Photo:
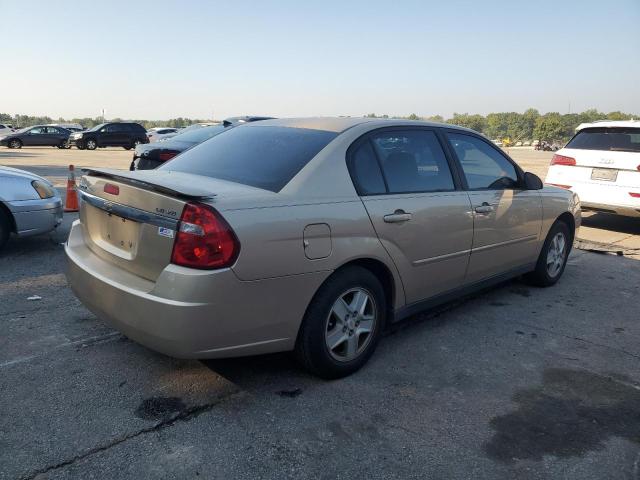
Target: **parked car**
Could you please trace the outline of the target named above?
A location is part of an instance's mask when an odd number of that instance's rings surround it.
[[[640,217],[640,120],[606,121],[581,124],[571,140],[553,156],[545,181],[550,184],[574,191],[579,195],[583,209],[636,217]]]
[[[130,166],[130,170],[147,170],[156,168],[180,153],[224,131],[229,128],[222,125],[221,124],[189,130],[164,141],[135,146],[133,159]]]
[[[150,143],[166,138],[170,138],[176,135],[180,132],[180,129],[176,128],[159,127],[155,127],[147,130],[147,136]]]
[[[274,117],[262,116],[248,115],[246,116],[230,117],[223,120],[223,125],[228,126],[234,126],[242,124],[247,123],[258,121],[274,119]]]
[[[8,124],[4,124],[0,123],[0,137],[7,135],[13,132],[14,130],[12,125]]]
[[[46,180],[29,172],[12,168],[0,166],[0,251],[4,247],[11,233],[22,237],[49,232],[57,227],[62,221],[63,212],[61,199],[53,185]]]
[[[149,143],[145,129],[139,123],[121,122],[113,122],[100,124],[86,131],[73,133],[69,138],[69,144],[74,145],[79,149],[95,150],[97,148],[101,148],[113,146],[120,146],[128,150],[133,148],[140,143]]]
[[[21,148],[24,146],[51,146],[61,148],[69,148],[68,139],[71,132],[60,127],[44,126],[31,126],[8,134],[0,138],[0,145],[6,146],[10,148]]]
[[[572,192],[544,185],[536,175],[523,172],[513,160],[477,132],[451,125],[411,121],[358,118],[266,120],[237,126],[192,148],[153,171],[90,170],[80,181],[81,210],[65,248],[68,259],[68,281],[76,295],[92,312],[134,340],[169,355],[190,358],[229,357],[292,350],[307,369],[323,377],[334,378],[353,373],[371,357],[386,324],[467,293],[525,273],[535,285],[551,286],[561,278],[580,217],[579,203]]]

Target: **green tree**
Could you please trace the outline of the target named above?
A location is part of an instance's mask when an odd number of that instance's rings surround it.
[[[542,116],[537,119],[533,134],[536,139],[551,142],[564,138],[565,134],[565,130],[560,113],[552,112]]]
[[[481,115],[477,114],[471,115],[467,113],[462,114],[454,113],[452,118],[447,120],[447,124],[448,123],[472,129],[479,132],[483,132],[486,126],[486,122],[485,118]]]
[[[434,122],[441,123],[445,123],[445,122],[444,118],[440,115],[432,115],[434,116],[425,117],[424,120]]]

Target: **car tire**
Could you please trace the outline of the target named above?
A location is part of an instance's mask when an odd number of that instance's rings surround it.
[[[334,273],[318,290],[307,309],[299,331],[294,351],[296,358],[309,372],[326,379],[336,379],[352,374],[363,366],[373,354],[385,327],[387,310],[386,299],[382,285],[375,275],[368,270],[357,266],[352,266]]]
[[[130,146],[124,146],[123,148],[128,151],[129,150],[130,150],[134,147]]]
[[[94,150],[96,149],[98,145],[96,140],[90,138],[84,142],[84,147],[88,150]]]
[[[11,223],[6,213],[0,208],[0,252],[7,242],[9,238],[11,230]]]
[[[76,148],[80,150],[84,150],[85,148],[84,142],[78,141],[76,143]]]
[[[562,221],[558,220],[552,226],[546,238],[536,264],[535,270],[524,276],[528,282],[535,286],[546,287],[554,285],[560,278],[564,271],[571,248],[572,236],[566,223]]]
[[[14,149],[18,149],[22,148],[23,144],[21,140],[17,139],[13,139],[8,142],[8,147]]]

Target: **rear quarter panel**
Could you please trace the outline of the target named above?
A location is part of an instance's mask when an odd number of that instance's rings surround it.
[[[240,255],[232,269],[239,279],[248,281],[318,272],[324,272],[326,278],[339,267],[353,260],[364,258],[373,259],[381,262],[392,272],[397,293],[396,300],[403,304],[404,296],[402,286],[394,265],[378,239],[367,213],[360,199],[333,203],[318,203],[232,210],[224,210],[222,213],[237,235],[241,245]],[[316,224],[328,225],[330,247],[326,256],[322,258],[310,259],[305,251],[305,227]]]

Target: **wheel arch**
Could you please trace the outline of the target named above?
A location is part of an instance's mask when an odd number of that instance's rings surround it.
[[[558,216],[554,223],[561,222],[565,223],[569,229],[569,234],[571,235],[569,248],[571,249],[573,242],[575,238],[575,218],[570,212],[564,212]]]
[[[17,232],[17,228],[14,216],[7,206],[1,201],[0,202],[0,213],[5,215],[8,219],[11,232],[15,233]]]
[[[398,297],[404,298],[404,290],[399,278],[396,277],[390,267],[379,259],[371,257],[361,257],[347,261],[334,270],[324,281],[319,288],[331,278],[348,268],[353,266],[357,266],[365,269],[371,272],[380,282],[383,288],[384,293],[387,306],[387,318],[392,320]]]

